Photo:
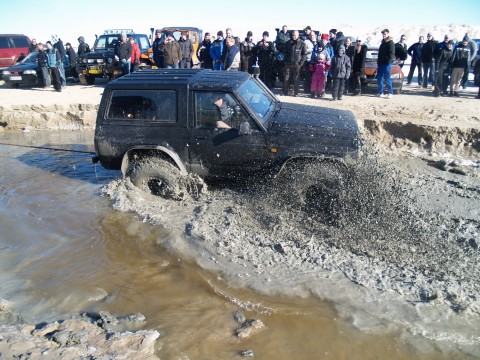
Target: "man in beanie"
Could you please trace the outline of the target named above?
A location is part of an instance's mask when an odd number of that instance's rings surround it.
[[[469,61],[467,62],[467,66],[464,71],[464,74],[461,81],[461,86],[465,89],[468,82],[468,77],[470,70],[471,65],[477,53],[477,43],[473,40],[470,37],[469,33],[465,33],[465,37],[467,40],[467,48],[468,46],[470,52],[469,57]]]
[[[382,32],[382,37],[383,39],[380,45],[378,53],[377,66],[377,72],[378,94],[379,97],[385,97],[389,99],[393,97],[393,89],[391,77],[391,68],[393,61],[395,58],[395,45],[392,38],[389,35],[389,30],[385,28]],[[384,83],[386,83],[388,93],[386,96],[384,93]]]
[[[458,43],[453,53],[452,64],[452,70],[450,84],[450,96],[459,96],[457,90],[461,81],[466,67],[470,57],[470,50],[468,46],[468,38],[464,36],[462,42]]]
[[[132,52],[133,52],[131,44],[127,39],[126,33],[121,33],[121,41],[118,41],[115,47],[115,60],[119,62],[123,68],[125,76],[130,73],[131,62]]]
[[[434,58],[434,52],[438,44],[431,33],[427,33],[427,42],[423,45],[421,53],[421,57],[423,69],[423,83],[422,87],[427,88],[429,80],[432,84],[432,86],[435,86],[435,80],[433,75],[435,72],[434,65],[435,67]]]
[[[164,66],[164,57],[163,44],[165,40],[160,29],[155,30],[155,40],[154,40],[152,45],[153,55],[153,59],[156,67],[159,68],[163,68]]]
[[[88,44],[85,42],[85,38],[82,36],[81,36],[77,39],[79,43],[77,52],[78,56],[80,56],[86,53],[90,52],[90,48]]]
[[[269,41],[269,33],[265,30],[262,35],[262,39],[257,44],[256,50],[260,67],[260,81],[261,79],[268,88],[273,89],[275,84],[273,68],[274,54],[275,49],[274,48],[273,42]]]
[[[210,48],[210,54],[212,58],[213,62],[213,70],[223,70],[222,58],[223,46],[224,39],[223,38],[223,30],[222,32],[221,30],[217,32],[217,37],[213,42]]]

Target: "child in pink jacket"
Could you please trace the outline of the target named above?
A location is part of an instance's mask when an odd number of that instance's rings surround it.
[[[327,62],[323,53],[320,53],[318,59],[316,63],[310,65],[310,68],[313,72],[311,87],[311,98],[315,98],[317,96],[323,98],[325,94],[325,90],[326,74],[330,67],[330,62]]]

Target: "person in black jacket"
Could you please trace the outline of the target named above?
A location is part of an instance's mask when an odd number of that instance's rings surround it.
[[[247,72],[253,75],[253,66],[256,62],[256,49],[255,44],[252,40],[253,35],[252,31],[248,31],[245,40],[240,44],[241,64],[241,71]]]
[[[213,69],[213,60],[210,54],[210,45],[211,47],[210,33],[206,32],[204,36],[204,39],[201,44],[197,51],[197,56],[200,62],[200,65],[202,69]]]
[[[283,88],[283,94],[288,95],[290,85],[293,83],[294,89],[294,96],[298,96],[299,86],[299,82],[300,70],[306,60],[307,52],[305,44],[299,37],[299,33],[298,30],[294,30],[291,35],[291,39],[287,42],[286,46],[285,55],[285,68]]]
[[[367,50],[367,46],[362,43],[361,39],[357,38],[353,56],[352,59],[352,69],[351,74],[349,80],[350,85],[350,89],[353,95],[361,95],[361,79],[365,77],[365,65]]]
[[[77,55],[75,51],[71,45],[68,41],[65,45],[66,53],[68,59],[69,69],[70,67],[69,73],[74,76],[73,77],[75,82],[76,82],[80,79],[78,79],[78,75],[75,69],[76,69],[76,65]]]
[[[452,71],[450,85],[450,96],[459,96],[457,90],[462,79],[464,72],[466,66],[470,56],[470,50],[468,46],[468,38],[464,37],[462,41],[458,43],[453,53],[452,64]]]
[[[80,56],[89,52],[90,52],[90,48],[88,44],[85,42],[85,38],[82,36],[81,36],[77,39],[79,43],[77,51],[78,56]]]
[[[432,86],[435,86],[435,80],[433,76],[435,72],[434,65],[435,67],[434,58],[434,52],[436,48],[438,43],[433,37],[431,33],[427,33],[427,41],[422,48],[421,58],[422,62],[423,70],[423,88],[427,88],[428,82],[432,82]]]
[[[162,34],[161,30],[157,29],[155,32],[155,39],[152,44],[153,58],[156,67],[159,68],[164,68],[164,55],[163,44],[165,40],[165,38]]]
[[[416,68],[418,69],[417,79],[419,84],[417,85],[422,86],[423,83],[422,68],[421,54],[424,43],[424,37],[419,35],[419,41],[413,44],[408,48],[407,52],[411,57],[411,63],[409,72],[407,78],[407,85],[411,84],[413,74]]]
[[[441,95],[446,96],[447,95],[446,88],[444,82],[448,83],[448,72],[452,62],[452,55],[453,41],[449,40],[446,45],[441,48],[435,60],[436,77],[435,80],[436,85],[434,91],[434,96],[437,97]],[[447,76],[444,74],[447,73]]]
[[[392,38],[389,35],[389,30],[385,28],[382,32],[383,39],[379,48],[378,54],[377,65],[378,66],[377,71],[378,95],[380,97],[393,98],[393,89],[391,77],[391,68],[393,61],[395,58],[395,45]],[[384,90],[384,83],[386,83],[388,93],[385,97]]]
[[[131,60],[132,52],[132,47],[129,40],[128,42],[126,33],[121,33],[121,41],[118,41],[115,48],[115,60],[119,62],[122,67],[123,67],[125,75],[130,73]]]
[[[51,82],[51,78],[49,72],[48,62],[47,55],[44,44],[42,43],[38,43],[37,46],[38,54],[37,59],[37,63],[41,70],[42,76],[43,87],[46,91],[50,89]]]
[[[262,35],[262,40],[258,42],[256,48],[256,52],[258,60],[260,67],[260,79],[271,89],[273,89],[275,85],[274,62],[274,54],[275,50],[273,42],[269,40],[269,33],[265,30]]]

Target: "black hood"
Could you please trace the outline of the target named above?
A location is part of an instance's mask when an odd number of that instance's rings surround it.
[[[321,129],[338,130],[343,132],[356,133],[359,131],[357,123],[351,111],[341,110],[298,104],[286,103],[282,103],[281,108],[273,124],[272,129],[281,128],[288,131],[291,127],[292,131],[301,130],[315,132],[321,131]]]
[[[351,111],[349,111],[310,106],[298,104],[282,103],[282,107],[273,122],[269,130],[271,145],[290,143],[290,147],[286,147],[293,157],[296,154],[310,154],[315,153],[329,155],[341,155],[347,153],[353,153],[357,151],[360,143],[359,127]]]

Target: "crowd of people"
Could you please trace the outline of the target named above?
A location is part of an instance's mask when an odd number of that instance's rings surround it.
[[[314,97],[324,97],[327,91],[331,92],[332,100],[341,100],[344,94],[361,95],[362,79],[366,79],[365,66],[367,44],[359,38],[353,39],[334,29],[326,33],[316,34],[309,25],[303,30],[302,37],[297,30],[289,31],[285,24],[277,34],[275,40],[271,42],[268,31],[263,32],[261,40],[255,43],[252,39],[253,35],[250,30],[243,41],[234,36],[231,29],[227,29],[225,38],[223,31],[218,31],[216,39],[212,41],[211,34],[207,32],[197,52],[202,68],[218,70],[241,70],[254,74],[258,71],[260,79],[270,88],[274,88],[277,77],[283,82],[282,94],[297,96],[302,82],[304,91]],[[429,32],[426,43],[421,35],[418,42],[407,47],[405,35],[401,35],[400,40],[395,43],[388,29],[384,29],[378,52],[376,77],[379,97],[392,98],[393,94],[391,75],[392,64],[396,63],[402,68],[406,60],[411,56],[411,64],[406,83],[410,85],[416,70],[418,84],[425,89],[430,85],[434,96],[459,96],[458,87],[466,88],[471,65],[477,53],[477,43],[467,34],[457,44],[446,35],[443,42],[437,42]],[[475,79],[480,78],[480,62],[476,62]],[[233,53],[238,58],[233,66],[229,66]],[[231,38],[233,44],[227,46],[227,42]],[[480,85],[477,80],[475,86]],[[480,98],[480,89],[477,98]]]
[[[248,31],[244,40],[234,35],[231,27],[217,33],[215,38],[207,31],[196,53],[202,68],[223,71],[244,71],[256,75],[271,89],[275,87],[277,78],[283,83],[282,94],[297,96],[303,82],[303,91],[313,97],[324,98],[329,91],[333,100],[341,100],[344,94],[361,95],[363,81],[366,77],[365,66],[368,45],[360,38],[353,39],[334,29],[330,29],[328,33],[317,33],[308,26],[304,28],[302,34],[297,30],[290,31],[285,24],[272,42],[268,31],[264,31],[260,41],[254,43],[252,31]],[[383,29],[378,53],[376,77],[379,97],[393,98],[391,74],[392,65],[396,62],[401,68],[410,55],[411,63],[405,84],[410,85],[416,70],[418,86],[426,88],[430,85],[434,96],[459,96],[458,89],[467,87],[470,68],[477,53],[477,44],[467,33],[461,41],[456,43],[446,34],[442,43],[435,40],[431,33],[426,34],[427,42],[422,35],[417,42],[408,47],[404,34],[396,44],[387,29]],[[32,40],[31,49],[39,51],[38,62],[43,74],[45,88],[53,84],[56,91],[61,91],[66,85],[64,63],[73,69],[74,80],[79,80],[75,71],[76,57],[90,51],[83,36],[79,37],[78,54],[68,42],[65,46],[58,36],[52,34],[52,41],[47,41],[45,45]],[[170,30],[164,34],[161,30],[156,30],[152,48],[154,62],[157,68],[192,68],[195,49],[187,31],[182,31],[180,39],[176,40]],[[125,75],[136,70],[140,62],[140,49],[133,39],[123,34],[115,49],[115,60],[123,67]],[[480,62],[476,61],[475,80],[480,77]],[[480,86],[476,80],[475,85]]]

